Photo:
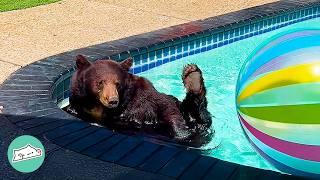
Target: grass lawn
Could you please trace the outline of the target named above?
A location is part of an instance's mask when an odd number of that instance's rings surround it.
[[[0,0],[0,12],[8,11],[12,10],[23,9],[40,5],[48,4],[50,3],[60,1],[58,0]]]

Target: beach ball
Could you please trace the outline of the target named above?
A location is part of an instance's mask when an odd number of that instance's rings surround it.
[[[281,171],[287,173],[302,176],[320,177],[320,29],[299,29],[269,37],[267,41],[262,43],[248,58],[240,71],[237,83],[236,92],[236,104],[238,116],[242,127],[249,141],[263,157]]]

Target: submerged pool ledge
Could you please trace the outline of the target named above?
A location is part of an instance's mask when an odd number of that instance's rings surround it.
[[[46,139],[64,149],[68,149],[93,158],[150,173],[154,174],[154,176],[183,179],[222,179],[293,178],[281,173],[244,166],[201,155],[198,151],[172,145],[163,145],[139,136],[129,136],[113,132],[107,129],[91,125],[76,118],[61,110],[57,105],[70,96],[69,88],[71,75],[74,70],[74,57],[78,54],[83,54],[93,61],[99,59],[112,59],[120,61],[130,56],[134,57],[134,66],[130,71],[135,74],[145,71],[181,58],[223,46],[241,40],[309,19],[320,17],[320,0],[308,1],[289,0],[276,2],[206,19],[191,22],[155,31],[67,52],[46,58],[33,63],[14,72],[0,87],[0,102],[4,107],[3,114],[14,126],[1,127],[8,129],[16,128],[28,134],[37,136],[41,139]],[[92,169],[93,175],[96,169]]]

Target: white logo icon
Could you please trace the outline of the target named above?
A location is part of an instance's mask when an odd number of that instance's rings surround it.
[[[33,145],[28,144],[27,145],[18,149],[13,149],[13,157],[12,161],[13,163],[27,160],[35,158],[41,157],[43,153],[42,152],[41,148],[37,148],[32,146]]]

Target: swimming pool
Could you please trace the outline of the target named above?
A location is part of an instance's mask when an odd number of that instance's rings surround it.
[[[246,59],[255,48],[270,37],[278,34],[297,29],[309,28],[314,29],[320,29],[320,18],[317,18],[292,25],[263,34],[246,39],[218,48],[195,55],[184,57],[178,60],[138,74],[147,78],[155,85],[156,89],[164,93],[171,94],[182,100],[185,94],[183,85],[182,85],[180,76],[183,66],[188,63],[195,63],[202,69],[207,89],[207,94],[209,111],[216,117],[213,120],[213,127],[216,131],[216,135],[212,142],[203,148],[208,150],[208,155],[224,160],[236,163],[264,169],[277,170],[260,156],[249,143],[242,130],[238,119],[234,100],[236,83],[238,74],[242,65]]]
[[[270,36],[296,28],[319,28],[316,24],[318,20],[307,20],[320,17],[320,3],[303,1],[279,1],[274,3],[224,15],[196,21],[143,34],[70,51],[43,59],[20,70],[6,82],[10,84],[17,79],[30,79],[28,75],[40,71],[41,77],[31,77],[36,80],[43,78],[45,82],[50,81],[49,96],[40,90],[33,93],[37,96],[53,99],[53,102],[39,106],[31,104],[26,107],[32,112],[36,110],[35,116],[59,116],[59,121],[55,117],[40,123],[30,120],[33,124],[27,127],[23,127],[24,120],[12,117],[14,123],[21,128],[31,130],[37,134],[43,134],[48,139],[62,147],[97,159],[127,166],[175,178],[182,177],[202,177],[224,179],[241,177],[246,178],[257,178],[257,176],[281,177],[286,176],[278,172],[258,155],[248,144],[241,129],[235,114],[234,90],[239,69],[244,60],[256,47]],[[212,81],[207,83],[210,93],[208,93],[210,110],[215,116],[214,125],[217,133],[214,141],[203,149],[209,150],[201,154],[188,148],[164,143],[158,143],[143,136],[131,136],[113,132],[106,128],[94,126],[66,114],[59,109],[67,104],[70,93],[70,78],[74,71],[74,57],[79,54],[84,55],[92,61],[99,59],[111,59],[120,61],[131,56],[134,60],[134,65],[130,72],[147,77],[152,80],[158,90],[178,97],[182,100],[184,94],[180,77],[182,66],[188,62],[198,63],[202,70],[207,72],[204,79]],[[102,140],[94,138],[95,133],[91,135],[91,130],[111,135]],[[81,144],[69,147],[70,141],[76,137]],[[16,108],[8,113],[17,114]],[[162,80],[167,86],[159,85]],[[20,95],[25,95],[24,91],[19,91]],[[156,163],[158,166],[150,170]],[[18,113],[25,110],[24,106]],[[17,88],[11,85],[9,89]],[[90,128],[83,128],[84,124]],[[51,135],[46,135],[47,131]],[[262,169],[252,168],[257,167]]]

